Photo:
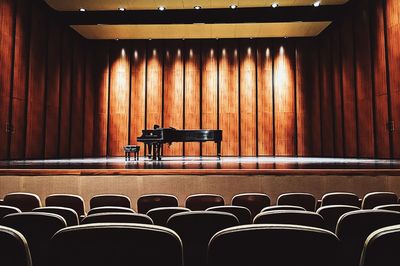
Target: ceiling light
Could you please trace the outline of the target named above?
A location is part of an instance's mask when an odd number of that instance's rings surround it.
[[[84,8],[80,8],[79,11],[81,12],[85,12],[87,10]]]
[[[315,2],[314,2],[313,6],[315,7],[319,7],[321,5],[321,1],[317,1]]]
[[[274,2],[271,6],[272,8],[276,8],[280,5],[279,4],[275,2],[275,4]]]
[[[119,7],[118,10],[119,11],[125,11],[127,10],[123,7]]]
[[[200,10],[201,8],[201,6],[197,5],[195,6],[194,7],[195,10]]]
[[[236,9],[238,6],[234,4],[233,4],[229,6],[231,9]]]
[[[159,6],[158,9],[159,11],[163,11],[167,9],[166,8],[165,6]]]

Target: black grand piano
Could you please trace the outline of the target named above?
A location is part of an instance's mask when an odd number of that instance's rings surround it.
[[[154,160],[161,160],[161,149],[163,144],[171,144],[174,142],[200,142],[213,141],[217,143],[217,153],[218,159],[220,159],[221,153],[222,130],[178,130],[174,128],[160,128],[159,126],[155,125],[153,130],[142,130],[142,136],[137,137],[137,142],[142,142],[147,145],[148,157]]]

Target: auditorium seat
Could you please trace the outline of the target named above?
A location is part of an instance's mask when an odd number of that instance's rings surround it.
[[[304,208],[308,211],[315,211],[316,202],[315,198],[312,194],[306,193],[286,193],[280,195],[277,200],[277,205],[288,205],[299,206]]]
[[[268,265],[291,266],[297,265],[318,266],[339,266],[340,248],[338,238],[332,233],[326,230],[310,227],[290,225],[258,225],[247,225],[228,228],[217,233],[213,236],[209,244],[208,262],[208,266],[263,266]]]
[[[261,193],[243,193],[241,194],[235,195],[232,199],[232,205],[237,206],[241,206],[245,207],[249,209],[251,213],[253,218],[258,214],[260,213],[263,208],[270,206],[271,201],[267,194]]]
[[[21,213],[21,212],[18,208],[10,206],[4,206],[0,205],[0,219],[9,214],[17,213]]]
[[[105,207],[97,207],[89,210],[88,215],[88,216],[91,215],[99,213],[111,213],[109,212],[116,213],[135,213],[135,211],[133,209],[124,207],[113,207],[107,206]]]
[[[362,209],[372,209],[377,206],[384,205],[392,204],[396,204],[398,200],[398,198],[396,194],[392,192],[372,192],[374,193],[369,193],[364,196],[362,203]]]
[[[185,207],[193,211],[203,211],[207,209],[208,208],[216,206],[221,206],[225,205],[223,197],[221,195],[211,194],[195,194],[187,197],[185,203]]]
[[[400,259],[400,254],[399,250],[400,244],[400,225],[395,225],[393,226],[385,227],[377,230],[371,233],[365,242],[361,258],[360,266],[395,266],[399,265]]]
[[[40,207],[42,208],[37,208],[32,211],[34,212],[51,213],[60,215],[62,217],[65,219],[67,226],[74,226],[79,224],[79,218],[75,210],[74,210],[70,208],[62,207]]]
[[[400,212],[400,204],[390,204],[386,205],[382,205],[374,207],[374,209],[379,210],[386,210]]]
[[[33,210],[35,208],[41,207],[41,203],[40,198],[36,194],[20,192],[15,192],[17,193],[11,193],[7,194],[4,198],[4,205],[16,207],[22,211],[23,212],[29,212]]]
[[[321,200],[321,207],[327,206],[330,205],[345,205],[354,206],[359,208],[360,207],[359,202],[359,198],[356,194],[347,192],[334,192],[330,193],[324,194]]]
[[[104,207],[108,206],[121,207],[131,208],[131,203],[130,198],[124,195],[116,194],[103,194],[101,195],[97,195],[91,198],[90,203],[90,208]]]
[[[138,213],[142,213],[145,214],[150,210],[154,208],[163,207],[178,207],[178,200],[174,195],[162,194],[149,194],[145,195],[142,195],[137,201],[137,208]]]
[[[306,211],[305,208],[299,206],[287,205],[276,205],[272,206],[266,207],[261,210],[261,212],[273,211],[280,210],[291,210]]]
[[[182,255],[182,244],[178,235],[170,229],[153,225],[133,224],[94,224],[71,227],[61,230],[54,235],[51,244],[51,261],[52,265],[63,266],[95,266],[110,266],[135,265],[158,266],[162,265],[183,266]]]
[[[26,212],[24,213],[20,213],[7,215],[0,221],[2,225],[12,228],[23,234],[27,241],[31,253],[33,265],[38,266],[48,265],[48,259],[50,243],[51,238],[57,231],[66,227],[67,225],[65,219],[56,214],[32,212]]]
[[[153,224],[153,222],[151,218],[146,215],[142,214],[134,213],[100,213],[96,214],[93,214],[89,215],[82,220],[81,224],[103,223],[132,223],[149,224]]]
[[[272,211],[263,212],[257,215],[254,219],[253,224],[290,224],[307,226],[316,227],[320,228],[325,229],[324,220],[322,216],[314,212],[293,210],[289,211],[282,210]]]
[[[167,222],[167,226],[176,232],[182,240],[184,251],[184,258],[185,266],[202,266],[207,265],[207,250],[208,244],[212,236],[219,231],[229,227],[239,225],[238,219],[234,215],[227,213],[208,211],[194,211],[192,212],[185,212],[172,215]]]
[[[400,213],[391,211],[379,210],[359,210],[346,213],[341,216],[337,224],[336,230],[336,234],[340,240],[343,248],[344,261],[340,265],[347,266],[352,266],[359,265],[360,257],[364,244],[369,234],[378,229],[388,226],[398,224],[400,223]]]
[[[335,232],[336,230],[337,223],[340,217],[347,212],[359,210],[359,208],[354,206],[346,205],[330,205],[319,208],[316,212],[321,215],[324,219],[325,223],[325,229],[332,231],[330,232]]]
[[[250,211],[248,208],[241,206],[217,206],[215,207],[211,207],[206,210],[209,211],[216,211],[229,213],[234,215],[238,220],[240,225],[252,224],[252,216]]]
[[[26,240],[24,236],[19,232],[13,229],[8,227],[0,226],[0,246],[1,248],[0,253],[1,253],[0,260],[0,265],[9,266],[32,266],[31,258],[28,245]]]
[[[84,201],[82,197],[78,195],[68,194],[53,194],[46,197],[45,202],[46,206],[51,207],[49,206],[62,207],[70,208],[74,210],[76,210],[75,211],[79,217],[85,216],[85,214]]]
[[[154,224],[157,225],[162,226],[166,226],[168,219],[173,215],[177,213],[186,212],[187,212],[191,211],[187,208],[181,207],[161,207],[159,208],[155,208],[148,211],[147,214],[153,221]]]

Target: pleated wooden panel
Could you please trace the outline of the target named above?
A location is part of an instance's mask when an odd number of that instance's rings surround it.
[[[273,55],[272,42],[263,40],[257,41],[257,89],[258,119],[257,123],[258,129],[258,156],[270,156],[274,155],[274,115],[273,108],[274,110],[273,93]]]
[[[113,156],[122,156],[124,153],[122,147],[128,143],[129,104],[130,76],[130,57],[129,59],[130,52],[128,43],[116,42],[111,45],[110,54],[110,75],[109,114],[108,137],[108,155]]]
[[[171,41],[166,41],[165,45],[164,64],[164,94],[163,127],[172,127],[178,129],[183,129],[183,105],[184,77],[183,54],[184,54],[182,41],[173,40]],[[171,144],[171,146],[165,144],[163,150],[165,156],[183,156],[183,144],[179,142]]]
[[[146,84],[146,45],[145,41],[135,41],[132,45],[133,49],[131,51],[132,55],[131,56],[131,101],[130,130],[130,143],[140,145],[142,154],[144,153],[144,147],[143,143],[137,143],[136,138],[142,135],[142,130],[146,127],[145,122]]]
[[[373,73],[374,86],[375,116],[375,146],[376,148],[375,153],[377,158],[390,158],[391,155],[390,150],[390,133],[387,126],[387,122],[389,121],[388,92],[386,61],[386,51],[385,32],[384,9],[383,0],[378,0],[373,2],[370,9],[371,19],[371,33],[372,45],[371,49],[372,51]]]
[[[295,111],[295,52],[292,43],[283,41],[276,41],[274,48],[274,88],[275,130],[275,155],[280,156],[293,156],[296,154],[295,139],[295,118],[296,120]]]
[[[16,3],[15,37],[14,56],[14,70],[13,87],[12,110],[12,117],[11,122],[14,130],[11,136],[10,149],[10,159],[23,159],[25,155],[25,147],[26,105],[27,99],[26,95],[29,55],[29,41],[30,37],[29,35],[30,25],[31,3],[30,1],[22,0],[17,0]]]
[[[252,40],[243,40],[239,42],[240,50],[239,49],[240,58],[240,104],[239,108],[240,112],[240,156],[257,156],[257,84],[256,73],[257,69],[256,65],[257,51]]]
[[[184,125],[185,129],[200,129],[201,127],[200,119],[201,103],[200,95],[201,95],[200,81],[201,75],[201,47],[199,41],[194,41],[189,40],[185,42],[185,88],[185,108]],[[200,143],[185,143],[184,146],[185,156],[200,156]]]
[[[46,55],[47,31],[47,19],[43,14],[40,5],[33,5],[32,11],[31,26],[30,52],[29,59],[29,70],[27,114],[26,137],[26,144],[25,151],[27,159],[38,159],[43,158],[44,154],[45,102],[46,64]]]
[[[219,124],[220,128],[223,132],[224,140],[221,146],[221,152],[223,156],[239,156],[239,150],[239,103],[239,54],[237,42],[233,40],[221,40],[219,43],[220,47],[219,48]]]
[[[14,16],[15,2],[12,0],[7,0],[3,1],[0,1],[0,17],[1,21],[0,28],[0,64],[1,68],[0,75],[0,160],[8,159],[9,145],[9,140],[10,128],[9,121],[10,101],[12,82],[11,83],[12,67],[13,44],[14,36]]]
[[[354,24],[355,56],[357,100],[358,127],[359,157],[373,158],[375,155],[374,131],[373,102],[373,94],[371,66],[370,27],[368,1],[359,1],[355,10]]]
[[[61,27],[53,23],[49,25],[47,45],[47,64],[46,87],[46,110],[45,143],[45,158],[58,158],[59,117],[60,87],[61,44],[61,38],[62,34]]]
[[[217,41],[211,40],[206,40],[201,42],[202,48],[201,55],[202,59],[202,67],[201,71],[202,75],[201,100],[201,121],[203,129],[218,129],[218,46]],[[211,142],[202,143],[202,156],[216,156],[216,144]],[[223,142],[224,142],[228,132],[223,132]]]
[[[84,127],[83,140],[83,157],[92,157],[94,154],[94,118],[95,90],[93,86],[93,78],[99,78],[98,76],[94,77],[93,72],[93,65],[92,63],[94,59],[94,55],[93,50],[87,48],[85,58],[85,76],[84,99],[84,122],[83,129]]]

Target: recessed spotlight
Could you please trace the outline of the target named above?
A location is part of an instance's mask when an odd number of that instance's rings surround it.
[[[122,7],[121,7],[120,8],[119,6],[118,11],[123,11],[121,12],[126,11],[126,8]]]
[[[85,12],[87,10],[84,8],[80,8],[79,11],[81,12]]]
[[[118,37],[117,39],[116,37],[115,41],[119,41]]]
[[[159,6],[158,9],[160,11],[165,11],[166,9],[166,7],[164,6]]]
[[[315,7],[319,7],[321,5],[321,1],[317,1],[313,3],[314,8]]]
[[[234,4],[233,4],[229,6],[231,9],[236,9],[238,6]]]
[[[279,5],[279,4],[275,2],[276,3],[272,3],[271,7],[273,8],[277,8]]]
[[[200,10],[202,7],[198,5],[197,5],[195,6],[194,7],[195,10]]]

